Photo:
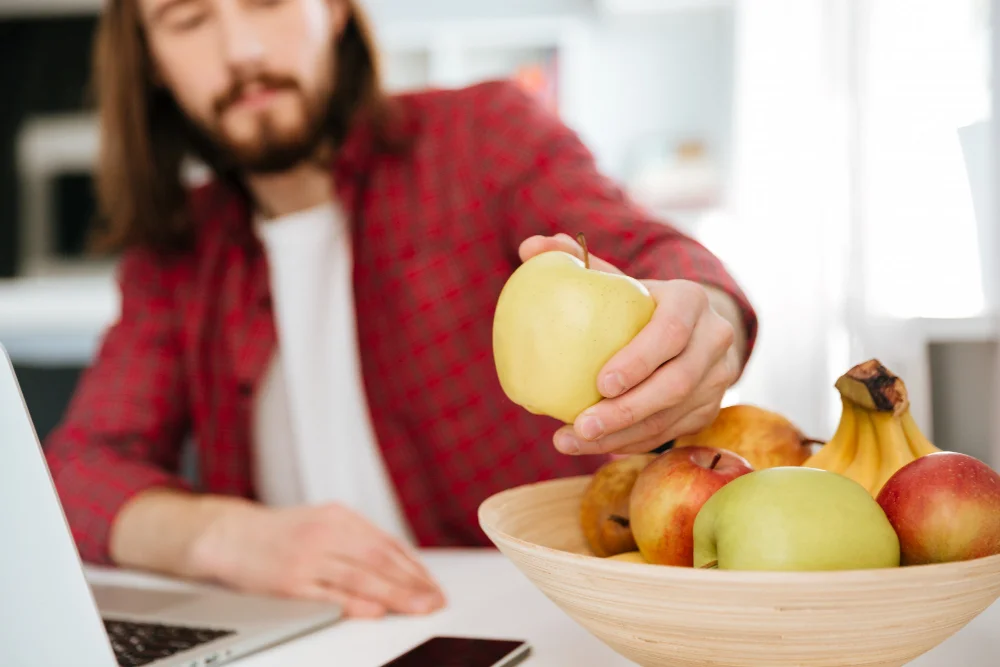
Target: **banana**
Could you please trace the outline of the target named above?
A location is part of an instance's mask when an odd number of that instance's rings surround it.
[[[900,418],[901,424],[910,449],[914,457],[917,458],[942,450],[929,441],[917,425],[911,413],[907,410]]]
[[[873,496],[877,496],[884,484],[901,468],[916,458],[911,450],[900,419],[891,412],[873,412],[870,415],[881,457],[876,482],[870,490]]]
[[[832,438],[817,452],[803,462],[801,466],[821,469],[833,472],[843,473],[855,457],[857,446],[857,426],[854,407],[845,397],[841,396],[842,412],[838,427]]]
[[[878,480],[881,462],[881,454],[874,422],[871,416],[874,412],[863,408],[855,406],[854,408],[858,429],[857,453],[852,462],[842,474],[857,482],[871,493]]]
[[[909,397],[904,383],[877,360],[872,359],[852,368],[835,382],[835,387],[840,395],[842,410],[840,421],[832,438],[816,453],[803,462],[801,466],[821,469],[841,474],[858,482],[875,497],[890,478],[900,469],[917,458],[941,450],[928,440],[918,427],[910,411]]]

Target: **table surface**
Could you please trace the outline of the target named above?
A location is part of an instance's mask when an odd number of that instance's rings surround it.
[[[390,617],[379,620],[346,620],[309,635],[231,663],[235,667],[332,667],[377,667],[433,635],[448,635],[524,639],[531,643],[534,655],[523,664],[553,667],[621,667],[634,666],[584,630],[534,587],[513,565],[495,550],[447,550],[424,550],[425,562],[444,587],[449,603],[445,609],[427,617]],[[947,641],[912,663],[909,667],[997,667],[1000,654],[1000,601]],[[131,582],[151,586],[178,587],[184,584],[136,573],[88,568],[88,577],[95,582]]]

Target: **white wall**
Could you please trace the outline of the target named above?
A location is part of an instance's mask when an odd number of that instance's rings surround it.
[[[594,10],[593,0],[512,0],[502,3],[473,0],[432,0],[416,3],[405,0],[367,0],[362,4],[368,9],[378,34],[407,23],[491,18],[572,17],[584,21],[587,47],[579,51],[580,60],[566,66],[579,67],[581,96],[574,95],[573,125],[596,155],[603,170],[617,178],[625,178],[637,143],[647,138],[669,142],[693,137],[707,141],[710,150],[722,159],[728,156],[731,124],[732,50],[732,20],[730,9],[711,7],[624,17],[608,16]],[[384,60],[388,80],[413,80],[419,78],[427,61],[389,53]]]
[[[593,6],[592,0],[505,0],[499,1],[469,0],[359,0],[374,21],[394,21],[417,20],[423,21],[444,18],[476,18],[563,14],[580,14],[590,12]]]
[[[591,64],[593,71],[592,107],[588,112],[588,142],[600,157],[602,166],[615,176],[624,176],[629,163],[630,153],[637,142],[663,134],[683,140],[692,136],[707,139],[712,150],[720,150],[723,157],[729,155],[733,74],[732,53],[732,21],[730,13],[722,10],[671,14],[660,17],[619,19],[600,22],[595,28]]]

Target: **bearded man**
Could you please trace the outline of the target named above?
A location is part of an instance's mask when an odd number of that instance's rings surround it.
[[[80,553],[86,560],[214,581],[245,591],[335,601],[351,616],[430,612],[445,604],[440,588],[420,562],[418,547],[489,545],[477,522],[477,505],[490,494],[517,485],[593,471],[611,455],[647,451],[710,423],[751,352],[758,324],[753,308],[718,259],[695,241],[636,207],[599,170],[578,136],[510,82],[486,82],[464,88],[389,95],[380,88],[376,51],[359,7],[352,0],[109,0],[101,21],[96,58],[102,140],[98,189],[110,246],[120,251],[121,312],[81,381],[66,415],[46,443],[46,455]],[[585,233],[596,266],[641,278],[657,303],[651,322],[603,369],[598,386],[605,399],[567,426],[514,405],[501,391],[491,353],[492,313],[504,282],[521,262],[548,249],[581,250],[568,234]],[[200,474],[197,484],[177,472],[187,439],[193,441]],[[184,176],[188,157],[210,167],[209,182],[192,184]]]

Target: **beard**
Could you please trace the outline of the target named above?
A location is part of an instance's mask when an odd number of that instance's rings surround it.
[[[236,79],[227,91],[220,95],[213,104],[213,115],[211,121],[197,123],[203,145],[207,144],[218,161],[226,167],[252,174],[271,174],[284,172],[304,162],[315,159],[324,142],[332,90],[324,86],[311,95],[307,94],[294,78],[263,72],[250,78]],[[256,85],[273,94],[292,94],[298,107],[297,119],[293,122],[287,120],[281,121],[275,118],[272,109],[262,110],[244,121],[253,124],[253,130],[238,137],[226,129],[225,116],[232,106],[237,103],[249,85]]]

